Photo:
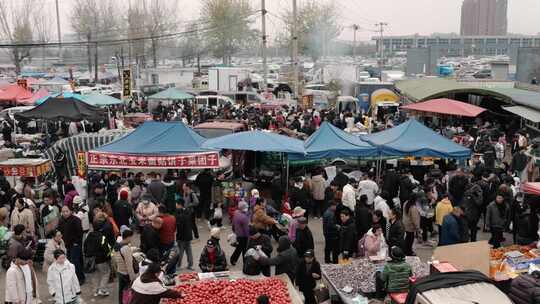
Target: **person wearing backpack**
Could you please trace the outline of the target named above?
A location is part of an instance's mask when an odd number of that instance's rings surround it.
[[[183,194],[184,206],[191,214],[191,219],[192,225],[193,235],[195,239],[199,239],[199,235],[196,220],[196,209],[199,204],[199,200],[197,196],[193,191],[191,183],[187,182],[183,184]]]
[[[96,274],[94,274],[96,290],[94,294],[95,297],[100,296],[107,296],[110,294],[107,288],[107,286],[110,274],[110,265],[112,248],[108,242],[106,236],[101,232],[100,227],[101,223],[95,220],[93,227],[93,231],[88,234],[84,244],[84,252],[86,258],[93,258],[95,263]]]
[[[133,231],[129,229],[125,229],[122,233],[122,241],[116,244],[114,248],[114,259],[116,263],[117,267],[118,279],[118,304],[123,304],[122,301],[124,291],[128,290],[132,283],[137,277],[138,267],[136,270],[134,266],[133,252],[131,248],[131,242],[133,235]]]

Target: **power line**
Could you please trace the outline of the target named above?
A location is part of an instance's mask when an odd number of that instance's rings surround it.
[[[150,40],[163,40],[203,33],[217,30],[229,27],[236,24],[240,24],[247,18],[253,16],[253,13],[245,18],[241,19],[236,23],[231,23],[224,26],[209,27],[200,29],[186,30],[186,31],[139,37],[131,38],[96,40],[85,41],[65,42],[61,43],[57,42],[41,43],[8,43],[0,44],[0,48],[10,48],[17,47],[24,48],[47,47],[56,47],[60,46],[65,47],[74,47],[72,46],[81,47],[91,45],[106,46],[119,45],[131,42]]]

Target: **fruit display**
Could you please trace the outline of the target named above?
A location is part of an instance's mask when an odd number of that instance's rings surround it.
[[[243,279],[233,280],[208,280],[181,284],[174,288],[184,294],[184,299],[171,300],[167,300],[165,304],[255,304],[257,296],[265,294],[270,297],[270,303],[275,304],[289,304],[291,302],[286,283],[278,278],[267,278],[258,280]]]
[[[188,273],[179,274],[178,276],[178,280],[181,282],[197,281],[198,279],[198,273],[196,272],[190,272]]]

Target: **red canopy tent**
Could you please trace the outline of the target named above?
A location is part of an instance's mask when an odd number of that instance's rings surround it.
[[[20,86],[16,84],[14,84],[1,91],[0,94],[0,103],[8,103],[17,104],[22,100],[32,98],[33,95],[31,91],[27,90]]]
[[[17,101],[18,104],[29,105],[35,105],[37,100],[38,100],[50,95],[50,94],[47,89],[41,88],[33,94],[30,98],[26,99],[21,99]]]
[[[540,182],[527,182],[522,185],[522,191],[527,194],[537,195],[540,196]]]
[[[412,111],[440,114],[454,116],[475,117],[486,111],[486,109],[470,104],[450,99],[443,98],[439,99],[435,99],[417,103],[406,105],[401,107],[401,109]]]

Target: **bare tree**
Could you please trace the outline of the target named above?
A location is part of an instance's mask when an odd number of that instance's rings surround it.
[[[20,0],[16,1],[6,0],[0,1],[0,37],[8,42],[13,46],[7,50],[15,66],[15,71],[18,76],[21,72],[22,62],[31,58],[31,48],[20,45],[22,44],[28,44],[33,42],[33,34],[36,29],[37,20],[42,19],[43,15],[42,4],[35,0]]]
[[[153,63],[153,67],[157,67],[158,61],[159,38],[157,36],[171,31],[177,28],[176,12],[179,4],[178,0],[171,0],[167,1],[161,0],[143,0],[144,2],[145,13],[144,24],[146,28],[146,32],[150,37]]]
[[[87,47],[88,65],[89,73],[92,69],[91,48],[95,46],[95,52],[98,52],[98,44],[90,45],[93,40],[97,41],[100,39],[110,39],[116,37],[117,33],[116,28],[118,24],[117,11],[113,0],[75,0],[73,11],[71,17],[71,26],[81,39],[86,38],[88,42]],[[97,69],[94,70],[97,77]],[[97,67],[97,59],[95,64]],[[99,56],[95,55],[96,59]]]
[[[311,56],[315,61],[322,56],[324,56],[327,45],[341,34],[342,28],[339,24],[339,16],[338,11],[333,2],[326,3],[322,1],[310,0],[300,7],[297,17],[298,21],[298,39],[299,51],[303,54]],[[291,32],[293,19],[292,11],[287,11],[283,19],[286,20],[286,34],[282,36],[287,38],[289,46],[292,40]]]
[[[222,59],[225,64],[229,63],[231,56],[257,38],[254,30],[250,27],[253,21],[247,18],[254,14],[248,0],[204,0],[201,12],[201,18],[207,29],[204,34],[207,46],[214,56]]]

